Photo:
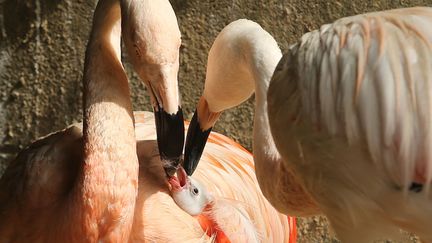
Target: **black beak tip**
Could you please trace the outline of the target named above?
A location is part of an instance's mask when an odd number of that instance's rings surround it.
[[[197,114],[196,110],[195,112],[188,129],[185,148],[185,157],[183,166],[187,174],[187,175],[191,176],[197,167],[200,159],[202,155],[207,140],[212,128],[208,128],[210,129],[204,131],[203,132],[198,122]]]
[[[183,166],[187,175],[190,176],[192,175],[195,170],[198,163],[194,161],[191,161],[186,163],[186,162],[185,160],[184,166]]]
[[[172,177],[177,171],[183,162],[183,156],[182,156],[175,158],[166,158],[165,156],[161,156],[162,161],[165,172],[168,177]]]
[[[179,106],[178,112],[174,114],[170,114],[164,111],[162,108],[155,112],[157,135],[158,146],[161,159],[162,160],[164,169],[167,176],[173,176],[181,163],[183,158],[182,151],[183,153],[184,137],[184,122],[182,110]]]

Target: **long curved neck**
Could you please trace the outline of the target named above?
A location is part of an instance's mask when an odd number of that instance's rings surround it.
[[[82,216],[83,229],[85,236],[94,241],[99,240],[126,242],[131,228],[137,191],[138,171],[138,163],[133,123],[133,117],[127,78],[121,63],[120,54],[120,46],[121,26],[119,1],[115,0],[101,0],[96,7],[90,39],[87,46],[84,73],[84,126],[84,162],[77,189],[78,197],[78,202],[82,204],[77,213]]]
[[[265,196],[278,211],[287,214],[301,216],[318,213],[318,209],[313,201],[303,188],[291,169],[286,166],[281,157],[274,143],[269,124],[267,109],[267,92],[273,71],[281,57],[281,53],[270,53],[270,49],[265,49],[265,53],[254,53],[259,57],[253,57],[249,60],[258,60],[250,64],[255,83],[255,109],[253,133],[254,140],[253,147],[253,152],[256,170],[256,175],[262,191]]]
[[[277,54],[264,61],[265,65],[261,65],[258,63],[252,63],[250,64],[255,85],[255,109],[253,133],[254,140],[253,145],[253,150],[256,163],[256,168],[257,174],[262,179],[258,179],[264,183],[271,181],[269,180],[263,181],[262,178],[270,178],[264,176],[273,174],[271,170],[279,171],[278,167],[281,165],[281,158],[276,148],[272,137],[268,119],[267,108],[267,92],[269,84],[274,67],[276,67],[278,59],[282,56]],[[256,59],[255,57],[250,60]]]

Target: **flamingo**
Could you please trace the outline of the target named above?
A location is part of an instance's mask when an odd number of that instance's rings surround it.
[[[432,8],[418,7],[377,12],[343,18],[304,35],[296,44],[291,46],[277,66],[268,90],[268,112],[271,130],[276,145],[287,167],[293,168],[308,192],[312,195],[322,211],[329,219],[338,237],[345,242],[366,242],[381,238],[398,237],[398,227],[415,233],[425,242],[432,242],[432,196],[430,188],[432,177],[432,131],[431,127],[432,91]]]
[[[296,242],[296,230],[295,219],[278,213],[265,198],[259,188],[255,175],[252,155],[242,147],[230,139],[220,134],[212,132],[209,137],[209,142],[193,177],[187,177],[181,166],[178,170],[178,179],[172,176],[168,186],[163,172],[158,154],[157,145],[154,141],[156,137],[153,114],[149,112],[135,112],[136,136],[138,147],[138,155],[140,163],[139,190],[131,241],[170,242],[203,241],[226,242],[254,242],[243,239],[254,234],[261,242]],[[189,186],[197,187],[196,197],[192,196]],[[186,202],[178,202],[180,190]],[[238,216],[237,221],[233,220],[232,216]],[[240,229],[249,230],[243,233]]]
[[[97,5],[94,15],[92,29],[86,52],[83,82],[84,88],[83,127],[82,131],[74,125],[38,140],[19,153],[17,157],[6,170],[0,181],[0,242],[90,242],[103,241],[124,242],[129,239],[134,217],[135,203],[138,191],[138,161],[134,131],[134,124],[127,77],[122,66],[120,57],[121,15],[120,2],[116,0],[100,0]],[[132,60],[137,70],[145,79],[144,70],[151,74],[157,74],[158,78],[147,80],[152,92],[156,115],[156,123],[161,160],[168,175],[176,171],[181,154],[182,144],[178,154],[177,141],[183,141],[184,128],[181,110],[178,105],[178,91],[175,71],[178,66],[178,53],[180,42],[180,36],[174,14],[168,1],[155,2],[157,11],[151,8],[153,1],[135,1],[125,0],[121,2],[123,9],[123,32],[128,50],[136,55]],[[160,41],[163,49],[152,48],[151,41]],[[161,11],[169,17],[160,17]],[[151,31],[142,31],[151,27]],[[166,39],[175,40],[169,43]]]
[[[216,238],[218,241],[241,242],[260,242],[260,238],[257,231],[255,229],[252,221],[242,207],[234,205],[232,205],[232,201],[228,201],[221,199],[217,199],[198,181],[192,177],[188,177],[184,169],[180,168],[177,173],[178,175],[178,180],[173,179],[176,177],[170,178],[170,183],[172,186],[173,198],[177,205],[188,213],[194,216],[200,215],[204,218],[199,221],[206,223],[211,230],[216,229]],[[283,239],[278,239],[277,242],[283,242]]]
[[[240,104],[252,95],[254,91],[256,100],[253,133],[253,157],[255,164],[255,169],[258,182],[263,194],[278,211],[291,215],[302,216],[316,215],[320,213],[318,206],[289,167],[283,162],[274,144],[268,123],[266,94],[271,77],[276,66],[282,55],[277,43],[272,36],[258,24],[252,21],[244,19],[239,19],[227,25],[217,36],[209,52],[205,84],[203,94],[199,100],[197,107],[189,127],[186,138],[184,168],[188,175],[192,175],[197,167],[210,132],[222,111]]]
[[[159,136],[158,121],[153,113],[139,112],[132,113],[126,76],[120,62],[120,7],[117,1],[103,0],[98,3],[95,13],[92,33],[87,50],[85,66],[84,122],[72,125],[38,140],[19,153],[0,180],[0,242],[94,242],[100,240],[120,242],[218,242],[219,229],[207,224],[204,216],[193,217],[176,205],[171,195],[165,169],[162,165],[161,151],[156,140]],[[236,190],[228,186],[210,187],[215,195],[237,201],[232,207],[239,205],[248,209],[248,217],[257,221],[254,225],[262,238],[284,242],[296,240],[295,220],[280,214],[267,202],[259,191],[251,192],[254,188],[258,189],[252,175],[245,173]],[[215,150],[204,155],[196,176],[207,185],[214,185],[218,182],[240,177],[235,170],[223,167],[235,155],[245,168],[253,167],[250,155],[241,148],[234,148],[227,138],[212,133],[209,143]],[[207,177],[210,170],[214,170],[212,177]],[[215,159],[225,155],[224,161]],[[201,168],[207,172],[199,176]],[[246,197],[249,201],[237,202]],[[229,144],[225,148],[222,143]]]
[[[248,97],[247,91],[251,92],[251,80],[255,81],[256,109],[254,120],[254,157],[259,185],[267,199],[282,213],[304,216],[325,213],[338,237],[345,242],[368,242],[380,238],[399,238],[397,227],[413,232],[426,242],[432,241],[430,230],[432,212],[429,188],[430,184],[431,168],[428,155],[429,137],[428,121],[430,64],[432,34],[428,27],[432,22],[431,8],[410,8],[368,14],[341,19],[316,31],[307,34],[282,57],[273,75],[269,69],[273,69],[280,55],[273,54],[273,48],[262,36],[244,37],[251,34],[251,24],[243,19],[230,24],[220,33],[210,51],[204,93],[199,102],[186,139],[185,156],[185,170],[191,175],[198,162],[205,143],[205,135],[213,125],[221,111],[236,105]]]

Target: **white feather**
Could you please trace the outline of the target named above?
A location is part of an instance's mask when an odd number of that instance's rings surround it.
[[[398,227],[415,232],[426,241],[432,241],[432,220],[432,194],[429,189],[432,176],[432,30],[432,8],[412,8],[365,14],[341,19],[316,31],[304,35],[297,45],[292,46],[279,65],[284,68],[276,71],[270,84],[268,96],[270,125],[277,148],[288,165],[294,168],[304,182],[307,189],[316,200],[333,225],[339,237],[346,242],[362,242],[382,237],[394,237]],[[425,187],[422,194],[409,191],[412,182],[423,183]],[[299,118],[296,123],[286,122],[293,116]]]

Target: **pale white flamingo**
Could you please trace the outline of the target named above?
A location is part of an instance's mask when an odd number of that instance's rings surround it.
[[[298,43],[292,46],[279,63],[271,81],[268,93],[268,111],[271,129],[275,143],[287,167],[293,168],[307,190],[314,198],[322,211],[329,219],[339,238],[345,242],[367,242],[380,238],[390,238],[398,235],[398,227],[416,233],[424,242],[432,242],[432,195],[431,191],[432,167],[432,8],[420,7],[370,13],[341,19],[304,35]]]
[[[256,100],[253,133],[253,152],[256,175],[262,192],[275,208],[284,213],[300,216],[313,215],[320,212],[316,204],[296,178],[292,170],[283,163],[273,141],[268,123],[267,108],[267,89],[274,70],[282,55],[277,43],[272,36],[253,21],[241,19],[228,24],[217,36],[209,52],[205,85],[203,94],[199,101],[188,131],[185,148],[185,157],[184,166],[188,175],[192,175],[199,161],[211,129],[222,111],[240,104],[252,95],[254,91]]]
[[[90,242],[103,241],[124,242],[129,239],[134,216],[135,204],[138,188],[138,162],[134,132],[134,126],[127,78],[122,66],[120,56],[121,17],[120,0],[100,0],[94,14],[92,32],[87,46],[83,80],[84,90],[83,136],[77,126],[72,126],[38,140],[19,153],[17,157],[9,166],[0,181],[0,242]],[[160,79],[151,79],[152,95],[157,115],[158,139],[161,156],[167,174],[175,173],[183,145],[181,145],[180,152],[172,148],[183,141],[184,128],[180,110],[173,108],[178,100],[177,84],[175,71],[178,66],[178,54],[180,42],[180,35],[174,13],[168,1],[142,1],[122,0],[125,29],[123,33],[127,48],[136,50],[135,55],[142,59],[132,57],[136,70],[141,74],[145,71],[157,73]],[[162,44],[163,49],[152,48],[148,42],[157,41],[164,42],[165,38],[171,40],[171,44]],[[153,28],[144,36],[139,34],[147,28]],[[152,8],[152,3],[156,3],[157,11]],[[160,17],[161,12],[168,18]]]
[[[275,57],[269,44],[263,45],[265,38],[255,36],[244,42],[246,36],[252,32],[245,21],[238,21],[231,24],[219,35],[212,48],[215,58],[210,53],[204,94],[201,98],[188,135],[185,150],[185,166],[191,175],[198,160],[204,144],[206,130],[211,128],[220,112],[239,103],[249,96],[246,89],[254,79],[256,91],[256,110],[254,124],[254,153],[258,180],[263,193],[280,212],[302,216],[323,213],[328,216],[339,238],[347,242],[362,242],[399,235],[396,226],[415,233],[425,241],[431,241],[431,206],[430,191],[431,163],[429,158],[430,134],[429,124],[431,65],[430,57],[432,33],[429,28],[432,12],[430,8],[411,8],[356,16],[342,19],[331,25],[323,26],[320,31],[309,33],[282,58],[268,94],[269,108],[268,115],[266,104],[269,74],[279,56]],[[282,160],[273,144],[273,135],[283,156]],[[272,137],[269,130],[268,116],[273,132]],[[292,198],[277,198],[285,195]]]

